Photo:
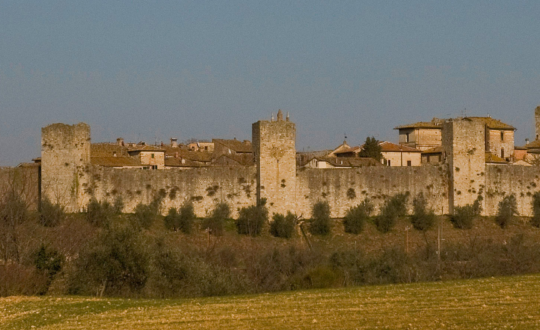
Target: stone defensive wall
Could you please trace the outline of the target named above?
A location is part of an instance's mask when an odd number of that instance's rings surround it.
[[[171,207],[179,208],[186,201],[192,201],[197,216],[201,217],[208,216],[218,202],[225,202],[229,204],[233,217],[237,217],[239,208],[256,205],[256,167],[226,166],[210,167],[182,170],[178,169],[156,170],[130,169],[118,169],[96,166],[89,166],[88,184],[82,186],[84,199],[80,205],[87,205],[93,195],[99,201],[107,200],[112,203],[118,196],[122,197],[125,205],[124,212],[132,212],[137,203],[150,204],[157,195],[162,197],[162,213],[166,214],[167,210]]]
[[[366,167],[342,169],[314,169],[302,168],[297,171],[296,208],[297,215],[303,214],[304,218],[309,218],[311,214],[311,208],[317,201],[329,201],[332,217],[339,218],[343,217],[349,208],[357,205],[368,197],[375,206],[376,214],[386,199],[398,193],[404,193],[409,195],[408,207],[411,212],[413,198],[422,192],[429,203],[429,206],[438,214],[448,214],[448,173],[446,165],[440,166],[406,167]]]
[[[486,166],[486,188],[484,196],[484,215],[492,216],[496,215],[498,207],[498,203],[506,196],[514,194],[517,201],[518,211],[520,216],[533,216],[532,202],[534,193],[540,191],[540,168],[536,166],[520,166],[498,165]]]

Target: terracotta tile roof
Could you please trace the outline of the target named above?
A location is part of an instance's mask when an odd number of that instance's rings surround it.
[[[386,141],[379,142],[380,147],[381,145],[382,152],[420,152],[422,151],[411,147],[410,147],[403,145],[398,145],[387,141]]]
[[[212,139],[213,144],[220,144],[228,148],[229,149],[238,153],[251,153],[252,151],[252,143],[249,141],[240,141],[235,139],[229,140],[231,139]]]
[[[540,149],[540,140],[536,140],[534,141],[529,143],[522,147],[528,150],[531,149]]]
[[[164,152],[166,151],[162,148],[158,146],[144,145],[138,145],[134,147],[128,147],[128,152],[150,151],[160,152]]]
[[[515,130],[515,127],[512,126],[502,122],[503,121],[489,117],[465,117],[476,121],[480,121],[486,124],[487,127],[491,129],[511,130]]]
[[[120,146],[116,143],[92,143],[90,149],[91,157],[110,157],[115,153],[119,156],[128,156],[128,148],[125,146]]]
[[[422,151],[422,154],[433,154],[440,153],[444,152],[444,147],[440,146],[439,146],[437,147],[436,147]]]
[[[486,153],[485,156],[485,162],[488,163],[507,163],[505,160],[491,153]]]
[[[357,153],[361,150],[360,146],[356,146],[354,147],[344,148],[344,149],[337,151],[334,152],[334,154],[352,153]]]
[[[220,156],[214,160],[213,165],[230,165],[247,166],[251,166],[255,164],[253,155],[251,154],[235,154],[237,155],[231,154],[225,154]]]
[[[118,157],[114,157],[108,156],[106,157],[91,157],[91,164],[96,165],[107,167],[122,167],[126,166],[128,167],[141,166],[140,160],[134,157],[124,157],[122,156]]]
[[[165,160],[165,164],[163,164],[167,167],[206,167],[211,165],[195,161],[189,159],[173,158],[166,158]]]
[[[350,157],[314,157],[305,162],[303,166],[311,161],[311,160],[316,159],[319,161],[325,161],[332,165],[336,167],[353,167],[376,166],[383,166],[382,164],[374,159],[370,158]]]
[[[399,129],[416,128],[437,129],[438,129],[442,128],[442,124],[444,121],[443,119],[435,118],[428,122],[418,122],[410,124],[402,125],[396,127],[393,129]]]
[[[512,130],[516,129],[512,126],[502,122],[500,120],[489,117],[464,117],[472,120],[479,121],[483,122],[488,128],[493,129]],[[435,118],[428,122],[418,122],[411,124],[401,125],[394,128],[395,129],[420,128],[434,129],[438,129],[442,128],[443,119]]]

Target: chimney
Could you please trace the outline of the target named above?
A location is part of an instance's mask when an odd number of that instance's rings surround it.
[[[179,158],[179,152],[175,152],[175,153],[174,157],[177,158]]]
[[[530,144],[529,143],[529,139],[527,137],[525,140],[526,145]]]
[[[161,141],[160,146],[163,147],[164,145],[163,141]]]
[[[179,147],[178,146],[177,138],[172,138],[170,139],[171,141],[171,147],[175,148]]]
[[[124,146],[124,139],[122,138],[117,138],[117,144],[120,146]]]

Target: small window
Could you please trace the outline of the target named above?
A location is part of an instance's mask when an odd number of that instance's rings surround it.
[[[504,158],[504,148],[501,148],[501,158],[505,159]]]
[[[410,142],[410,133],[406,133],[406,141],[407,143]]]
[[[208,146],[205,146],[205,150],[208,150]]]
[[[408,160],[407,162],[407,166],[412,166],[412,161]]]
[[[387,162],[388,166],[391,166],[391,160],[388,160],[388,164]]]
[[[151,158],[155,158],[155,156],[152,152],[151,157]]]
[[[504,141],[504,133],[502,130],[500,133],[501,141]]]

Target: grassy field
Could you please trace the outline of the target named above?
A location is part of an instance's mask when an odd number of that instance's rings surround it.
[[[0,329],[331,329],[540,329],[540,275],[526,276],[459,281],[302,291],[245,296],[168,300],[108,299],[77,297],[16,297],[0,298]]]

